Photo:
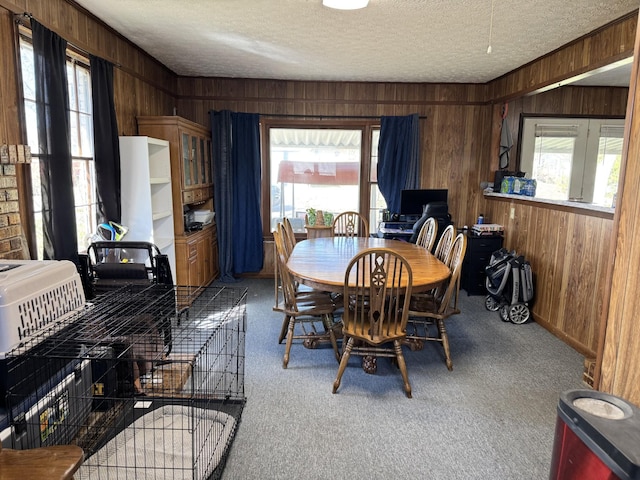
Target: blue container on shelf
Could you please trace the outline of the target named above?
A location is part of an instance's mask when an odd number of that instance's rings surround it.
[[[523,194],[527,196],[534,197],[536,193],[537,183],[538,182],[534,179],[525,179],[526,181],[523,190]]]

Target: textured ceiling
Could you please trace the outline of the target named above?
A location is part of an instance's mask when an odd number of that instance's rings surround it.
[[[399,82],[480,83],[490,81],[638,8],[640,0],[370,0],[368,8],[353,11],[333,10],[324,7],[320,0],[75,0],[78,4],[102,20],[179,75],[306,80]],[[492,54],[486,54],[491,30]]]

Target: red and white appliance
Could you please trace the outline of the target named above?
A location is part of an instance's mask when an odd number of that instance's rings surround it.
[[[640,480],[640,409],[621,398],[601,392],[589,390],[573,390],[562,393],[557,410],[558,414],[549,480]]]

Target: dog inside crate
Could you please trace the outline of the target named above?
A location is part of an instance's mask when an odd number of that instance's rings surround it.
[[[116,383],[115,390],[118,396],[145,395],[144,380],[149,377],[157,366],[171,361],[170,355],[172,347],[172,319],[177,315],[174,288],[164,285],[153,285],[141,290],[129,286],[98,296],[94,301],[99,313],[84,322],[84,342],[89,345],[98,343],[108,348],[116,371]]]
[[[119,385],[118,389],[121,394],[133,393],[135,395],[144,395],[144,390],[142,384],[142,379],[152,373],[156,365],[161,362],[166,362],[168,357],[159,325],[152,315],[143,314],[134,316],[116,317],[106,327],[108,331],[114,331],[116,335],[110,335],[109,340],[116,356],[123,359],[118,368]],[[123,323],[127,328],[122,328]]]

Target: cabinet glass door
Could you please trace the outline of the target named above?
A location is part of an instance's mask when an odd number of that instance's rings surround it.
[[[191,136],[191,146],[192,152],[191,159],[193,167],[193,185],[198,185],[199,181],[199,177],[198,154],[198,138],[195,136]]]
[[[207,180],[208,173],[206,167],[206,157],[205,142],[204,138],[200,138],[200,169],[201,173],[200,184],[205,185],[208,183]]]
[[[183,132],[182,137],[182,151],[183,173],[184,177],[183,182],[185,186],[189,186],[192,184],[191,179],[191,161],[190,148],[189,135]]]
[[[205,164],[207,175],[208,184],[213,184],[213,179],[212,174],[213,176],[212,163],[212,148],[211,141],[207,139],[206,144],[206,151]]]

